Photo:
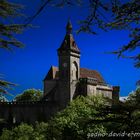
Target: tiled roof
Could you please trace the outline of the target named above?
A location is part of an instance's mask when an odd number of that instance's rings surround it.
[[[104,83],[105,82],[103,78],[99,72],[95,70],[90,70],[86,68],[80,68],[80,78],[85,78],[89,77],[92,78],[96,78],[98,82]],[[49,71],[47,75],[44,80],[58,79],[59,75],[58,74],[59,69],[58,71],[58,67],[56,67],[52,66]]]
[[[80,78],[87,78],[88,77],[97,79],[97,81],[102,83],[103,82],[104,83],[105,82],[103,78],[99,72],[95,70],[91,70],[86,68],[80,68]]]

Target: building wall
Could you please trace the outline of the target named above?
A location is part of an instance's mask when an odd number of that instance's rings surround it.
[[[45,80],[44,83],[44,94],[46,95],[55,87],[57,80]]]
[[[91,95],[96,95],[96,86],[94,85],[87,85],[87,95],[93,96]]]
[[[69,75],[70,71],[70,56],[68,54],[58,53],[59,55],[59,76],[58,89],[56,97],[57,101],[65,107],[68,103],[70,100],[70,73]]]
[[[62,109],[66,107],[64,106],[62,106],[59,101],[61,100],[63,103],[64,104],[66,104],[68,100],[65,95],[66,91],[61,93],[61,95],[63,96],[59,97],[60,93],[58,88],[55,94],[56,96],[56,101],[49,101],[31,102],[9,102],[10,103],[2,102],[0,104],[0,118],[4,118],[6,122],[14,123],[18,123],[25,122],[34,124],[37,121],[46,121],[50,119],[53,115]],[[81,83],[81,87],[78,92],[80,92],[78,93],[85,96],[87,95],[91,95],[102,94],[107,97],[112,98],[112,88],[107,86],[98,85],[94,85],[83,83]],[[119,87],[115,87],[116,90],[113,92],[117,92],[115,94],[117,95]],[[64,86],[69,86],[63,82],[63,85],[61,85],[61,89]],[[60,98],[63,97],[62,99]],[[67,88],[69,87],[65,87]],[[62,91],[62,89],[60,90]]]
[[[80,61],[79,57],[71,56],[70,57],[70,101],[72,101],[75,96],[76,92],[77,84],[79,80],[80,74]],[[76,54],[74,54],[78,56],[80,55]]]
[[[96,85],[92,85],[88,84],[87,87],[87,95],[91,96],[94,95],[101,94],[105,97],[110,97],[108,98],[112,99],[112,88],[108,86]]]
[[[77,89],[77,84],[79,80],[80,72],[80,55],[77,53],[70,51],[68,52],[58,52],[59,58],[59,86],[58,99],[60,102],[60,103],[64,104],[65,107],[71,100],[72,100],[75,95],[76,87]],[[76,72],[77,71],[76,75],[74,72]]]
[[[113,92],[112,94],[113,90],[112,87],[100,85],[97,85],[96,90],[97,94],[103,94],[104,97],[108,97],[108,98],[112,99],[112,96]]]

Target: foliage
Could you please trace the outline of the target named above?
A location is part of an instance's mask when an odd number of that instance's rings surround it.
[[[34,130],[37,134],[38,132],[38,136],[39,134],[42,138],[42,139],[46,140],[48,132],[47,132],[49,124],[44,122],[38,123],[37,121],[34,129]]]
[[[72,139],[81,140],[87,139],[88,134],[96,133],[103,134],[113,132],[119,133],[122,132],[139,132],[140,128],[140,112],[139,97],[140,91],[139,89],[135,91],[133,95],[131,94],[126,102],[114,101],[110,99],[103,98],[102,96],[84,97],[80,96],[70,103],[68,107],[60,112],[53,118],[47,123],[41,122],[43,123],[38,123],[37,122],[35,126],[24,124],[22,124],[16,127],[11,130],[4,129],[2,134],[0,138],[0,140],[23,140],[21,139],[28,140],[33,140],[31,139],[40,140],[53,140],[51,139],[58,140],[68,140]]]
[[[111,106],[105,106],[102,108],[100,108],[100,112],[98,113],[96,117],[98,117],[98,116],[102,118],[100,121],[95,120],[94,118],[90,119],[89,120],[87,124],[90,123],[94,123],[92,124],[98,123],[98,124],[102,123],[104,127],[105,127],[107,132],[112,132],[110,131],[117,132],[124,132],[122,131],[129,132],[139,132],[140,128],[140,104],[139,106],[140,100],[140,89],[138,89],[132,94],[130,94],[128,98],[125,102],[115,101],[110,100],[109,102],[113,105]]]
[[[22,16],[21,11],[21,9],[24,7],[20,5],[15,3],[10,2],[6,0],[1,0],[0,5],[0,18],[2,19],[0,23],[0,36],[1,34],[0,39],[0,48],[2,48],[10,50],[12,49],[12,46],[21,47],[24,45],[15,38],[15,34],[21,33],[25,27],[24,28],[24,24],[21,24],[15,23],[17,17],[21,17]]]
[[[126,101],[127,103],[132,104],[136,106],[139,106],[140,100],[140,88],[137,88],[136,91],[131,92],[129,95],[127,100]]]
[[[139,79],[136,83],[136,86],[139,87],[140,87],[140,81]]]
[[[17,95],[15,98],[15,100],[19,102],[24,101],[39,101],[42,96],[42,91],[40,90],[32,89],[28,89],[26,90],[21,94]]]
[[[35,131],[32,125],[24,124],[22,124],[16,127],[11,130],[4,129],[2,134],[0,138],[0,140],[45,140],[43,135],[42,135],[37,131]]]
[[[32,125],[29,125],[25,123],[23,123],[14,128],[10,130],[6,129],[4,129],[1,136],[0,135],[0,140],[46,140],[46,134],[48,133],[46,133],[48,126],[48,124],[46,123],[41,122],[43,123],[35,123],[37,124],[33,127]]]
[[[94,117],[100,107],[103,106],[105,100],[100,96],[98,97],[80,97],[71,102],[69,106],[67,108],[60,112],[53,118],[47,123],[41,122],[43,123],[37,123],[34,127],[30,125],[24,124],[22,124],[16,127],[11,130],[4,129],[2,134],[0,138],[0,140],[15,140],[20,139],[29,140],[50,140],[54,139],[55,140],[59,140],[66,139],[64,140],[72,139],[83,140],[87,137],[87,133],[91,132],[95,132],[97,131],[102,133],[105,132],[105,128],[101,124],[89,125],[85,128],[85,120],[88,118]]]
[[[4,80],[0,80],[0,93],[3,94],[8,94],[7,89],[11,89],[12,86],[15,86],[15,84],[9,82]]]
[[[4,94],[12,95],[9,93],[8,92],[7,90],[12,88],[12,87],[16,85],[16,84],[11,83],[7,81],[3,80],[0,79],[0,101],[7,101],[6,96],[5,98]],[[0,78],[1,78],[1,77],[0,76]]]
[[[6,97],[1,94],[0,95],[0,102],[6,102],[9,101],[5,98]]]
[[[11,51],[13,46],[18,47],[18,48],[23,47],[23,44],[19,41],[16,39],[15,35],[21,33],[25,27],[25,25],[23,24],[19,24],[15,22],[19,20],[16,20],[17,18],[22,16],[21,11],[21,9],[24,7],[20,5],[6,0],[1,0],[0,3],[0,35],[0,48],[6,49]],[[7,93],[7,89],[12,88],[10,87],[15,86],[15,84],[8,82],[4,80],[0,77],[0,93]]]
[[[101,125],[103,124],[94,124],[90,125],[90,123],[86,128],[85,121],[86,120],[90,118],[95,118],[95,116],[96,113],[98,113],[98,108],[99,108],[104,105],[104,100],[101,96],[97,97],[93,96],[95,97],[80,97],[71,102],[69,106],[64,110],[56,115],[49,123],[48,132],[48,139],[51,138],[60,140],[63,139],[73,139],[82,140],[87,138],[87,135],[88,133],[97,132],[97,131],[101,133],[105,132],[105,128]],[[96,118],[96,119],[100,119],[98,118]]]
[[[110,0],[106,1],[102,0],[91,0],[93,1],[89,1],[90,9],[89,13],[90,13],[86,19],[80,22],[81,23],[81,27],[80,31],[85,31],[87,32],[96,34],[95,28],[93,27],[97,26],[102,29],[106,31],[109,29],[110,30],[114,29],[119,30],[129,30],[129,35],[130,39],[131,39],[129,43],[118,50],[111,53],[117,54],[120,57],[126,58],[130,58],[135,60],[135,65],[136,67],[140,67],[140,54],[138,53],[134,56],[128,56],[128,57],[124,54],[127,52],[131,52],[139,48],[140,40],[140,26],[139,28],[140,20],[140,9],[139,11],[140,4],[139,0],[130,0],[123,2],[125,1],[115,0]]]

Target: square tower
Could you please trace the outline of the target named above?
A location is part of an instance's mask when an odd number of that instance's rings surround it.
[[[59,94],[58,98],[60,102],[61,103],[65,106],[70,101],[73,99],[76,89],[77,86],[76,86],[79,80],[80,76],[80,51],[77,46],[73,37],[72,32],[72,25],[70,21],[68,21],[66,28],[66,34],[64,39],[59,49],[58,48],[59,66]]]

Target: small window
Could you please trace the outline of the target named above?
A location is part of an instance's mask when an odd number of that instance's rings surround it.
[[[73,80],[77,80],[78,78],[78,67],[76,62],[73,62],[72,67],[72,78]]]

